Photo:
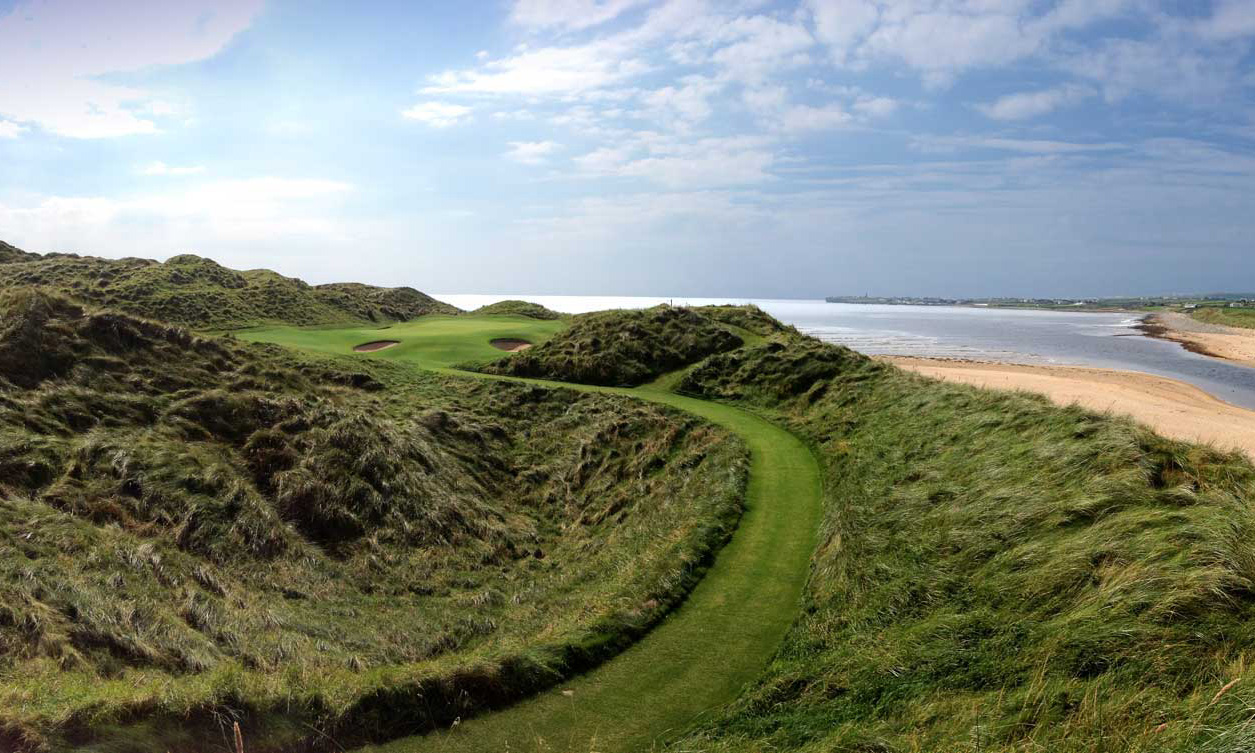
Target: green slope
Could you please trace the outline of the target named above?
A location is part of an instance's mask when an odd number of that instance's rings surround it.
[[[462,722],[450,730],[396,741],[382,749],[390,751],[633,751],[677,734],[702,713],[730,700],[762,671],[796,614],[820,513],[820,475],[815,459],[804,444],[788,432],[748,412],[734,407],[673,394],[655,386],[632,389],[569,385],[574,389],[631,396],[689,411],[736,433],[750,447],[752,462],[746,512],[735,535],[682,607],[632,648],[591,673],[505,711]],[[465,360],[463,349],[444,345],[445,322],[421,321],[391,330],[404,345],[377,354],[440,369]],[[360,341],[361,332],[289,330],[247,333],[289,345],[344,351],[350,342]],[[433,348],[424,348],[423,331],[431,331]]]
[[[276,327],[245,330],[235,334],[242,339],[260,342],[272,342],[303,349],[335,354],[351,353],[355,346],[376,341],[399,340],[399,345],[373,353],[374,357],[432,367],[450,366],[455,364],[485,362],[501,358],[505,353],[489,344],[494,339],[522,340],[535,343],[544,343],[565,326],[561,320],[540,320],[520,315],[462,316],[430,315],[414,321],[395,324],[386,328],[360,327],[325,329],[310,329],[291,327]]]

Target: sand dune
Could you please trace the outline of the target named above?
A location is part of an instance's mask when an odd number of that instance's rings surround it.
[[[896,357],[883,359],[902,367],[931,377],[989,388],[1038,392],[1061,404],[1077,403],[1087,408],[1130,415],[1166,437],[1211,443],[1219,447],[1242,450],[1255,459],[1255,412],[1226,403],[1191,385],[1174,380],[1146,374],[1084,367],[1044,366]]]

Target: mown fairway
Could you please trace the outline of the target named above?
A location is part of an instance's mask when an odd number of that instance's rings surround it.
[[[761,672],[792,621],[807,574],[820,512],[820,474],[813,455],[797,437],[750,413],[725,405],[672,394],[660,386],[625,389],[569,385],[577,389],[628,395],[686,410],[738,433],[751,449],[752,463],[747,509],[736,534],[684,605],[639,643],[595,671],[502,712],[463,722],[453,729],[393,742],[381,751],[626,751],[643,749],[677,734],[702,713],[730,700]],[[248,338],[346,354],[355,345],[372,340],[397,339],[403,344],[366,357],[389,357],[433,368],[501,355],[486,343],[497,336],[539,340],[562,325],[554,322],[500,321],[495,317],[431,318],[382,330],[273,330],[249,332]],[[468,378],[494,378],[467,373]]]
[[[238,331],[236,335],[245,340],[276,343],[296,348],[331,353],[351,353],[355,346],[378,340],[398,340],[400,345],[376,352],[371,356],[412,362],[425,367],[445,367],[459,364],[487,362],[502,357],[505,353],[489,344],[492,339],[517,339],[537,343],[547,340],[564,326],[564,322],[556,320],[539,320],[522,316],[455,316],[434,315],[385,327],[363,327],[320,329],[288,327],[266,328]]]

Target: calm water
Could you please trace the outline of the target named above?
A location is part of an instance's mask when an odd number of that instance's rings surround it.
[[[784,322],[821,339],[849,346],[866,354],[964,358],[1026,363],[1055,363],[1141,371],[1189,382],[1228,402],[1255,410],[1255,370],[1187,352],[1175,343],[1145,337],[1132,328],[1137,319],[1128,315],[965,308],[831,304],[820,301],[627,297],[440,295],[441,299],[466,310],[509,297],[536,302],[558,311],[576,313],[614,308],[644,308],[664,302],[679,304],[754,303]]]

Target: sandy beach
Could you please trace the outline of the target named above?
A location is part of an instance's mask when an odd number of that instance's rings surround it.
[[[1190,351],[1255,367],[1255,330],[1230,327],[1202,322],[1184,314],[1174,313],[1160,313],[1149,316],[1141,328],[1147,335],[1180,343]]]
[[[919,358],[891,357],[883,359],[899,366],[930,377],[990,388],[1038,392],[1061,404],[1077,403],[1090,409],[1130,415],[1165,436],[1184,440],[1211,443],[1219,447],[1239,449],[1255,459],[1255,412],[1226,403],[1189,384],[1148,374],[1083,367],[1026,365]]]

